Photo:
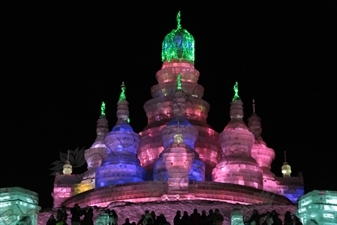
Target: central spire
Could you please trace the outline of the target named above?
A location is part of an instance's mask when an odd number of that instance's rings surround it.
[[[166,35],[162,44],[162,62],[167,61],[169,62],[173,60],[185,60],[189,61],[193,63],[195,58],[194,39],[192,35],[186,30],[182,28],[181,24],[180,11],[179,11],[176,17],[177,23],[177,28],[173,30],[168,34]]]

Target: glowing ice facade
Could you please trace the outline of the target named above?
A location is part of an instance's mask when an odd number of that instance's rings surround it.
[[[321,191],[315,190],[301,197],[298,202],[298,209],[296,214],[301,220],[304,225],[312,225],[316,224],[323,225],[337,225],[337,191]]]
[[[16,187],[11,187],[9,188],[0,188],[0,225],[14,225],[18,224],[23,225],[37,225],[37,216],[41,208],[38,205],[38,194],[34,192],[22,188]]]
[[[88,171],[81,175],[56,175],[53,195],[54,199],[54,207],[58,207],[64,202],[70,204],[76,203],[76,195],[95,188],[92,193],[96,192],[103,193],[100,189],[108,186],[122,189],[131,193],[117,196],[111,199],[122,199],[136,202],[157,199],[149,196],[152,188],[156,188],[156,193],[161,193],[163,197],[167,188],[174,192],[179,185],[186,192],[189,181],[201,182],[196,186],[201,190],[195,191],[195,195],[203,199],[221,200],[236,203],[254,203],[262,201],[252,196],[263,190],[287,197],[287,200],[280,198],[278,202],[288,202],[288,198],[295,203],[300,196],[304,194],[302,176],[294,177],[289,176],[277,177],[270,171],[271,164],[275,157],[275,151],[268,147],[261,137],[262,128],[259,117],[254,113],[248,120],[248,128],[243,120],[243,104],[238,94],[238,83],[234,87],[234,96],[230,108],[230,115],[231,119],[220,135],[208,125],[206,121],[210,107],[208,103],[202,99],[205,89],[197,83],[200,73],[194,66],[194,37],[180,26],[180,19],[178,15],[178,27],[165,37],[163,42],[162,57],[163,63],[161,69],[156,74],[157,84],[151,88],[152,99],[148,100],[144,105],[148,123],[142,132],[136,135],[129,123],[129,110],[125,95],[125,85],[122,90],[118,103],[117,112],[118,122],[108,134],[108,124],[103,105],[101,115],[97,123],[97,139],[91,148],[85,151],[85,155],[88,166]],[[100,203],[100,197],[98,193],[89,203],[104,206],[106,202]],[[222,194],[205,192],[212,190],[231,190]],[[247,193],[237,193],[239,188],[247,188]],[[163,181],[158,192],[158,180]],[[192,194],[187,199],[194,198]],[[129,189],[124,185],[130,185]]]
[[[105,135],[105,143],[109,150],[108,157],[104,160],[102,164],[96,171],[96,183],[95,187],[99,188],[119,184],[138,182],[144,181],[144,169],[140,166],[140,162],[136,155],[136,152],[139,145],[139,135],[134,132],[128,121],[129,117],[128,103],[126,100],[124,92],[125,88],[123,83],[120,99],[117,104],[117,116],[118,120],[112,131]]]

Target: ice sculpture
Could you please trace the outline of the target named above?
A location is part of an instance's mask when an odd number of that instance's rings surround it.
[[[144,169],[140,165],[139,160],[136,155],[136,151],[139,145],[139,135],[135,133],[128,122],[129,114],[128,103],[125,96],[125,86],[123,81],[122,90],[117,106],[117,122],[112,131],[107,134],[105,138],[105,143],[109,150],[109,154],[100,167],[96,171],[96,187],[102,187],[119,184],[134,182],[139,182],[144,180]]]
[[[101,114],[98,120],[97,119],[96,136],[97,134],[96,139],[92,146],[89,149],[85,150],[85,154],[84,154],[88,167],[88,172],[87,170],[83,177],[82,183],[87,184],[92,184],[92,188],[96,187],[95,186],[95,173],[97,168],[101,166],[102,162],[108,155],[108,150],[106,145],[105,144],[104,139],[109,130],[108,124],[108,120],[106,119],[105,112],[105,106],[106,106],[104,102],[102,102],[101,107]]]
[[[41,209],[38,205],[38,194],[29,190],[17,187],[10,187],[8,188],[0,188],[0,225],[13,225],[18,224],[33,225],[37,225],[37,215]]]
[[[243,218],[243,214],[241,212],[237,211],[233,211],[231,214],[231,225],[244,225]]]
[[[232,103],[231,101],[230,114],[231,120],[220,135],[219,140],[222,149],[222,153],[219,162],[213,172],[213,180],[217,182],[237,184],[261,189],[263,188],[262,179],[262,171],[256,162],[256,160],[251,157],[251,151],[254,141],[254,135],[250,132],[242,119],[243,117],[243,104],[238,95],[237,90],[237,82],[234,88],[235,93]]]
[[[325,225],[337,225],[337,191],[321,191],[315,190],[308,193],[300,198],[298,202],[298,209],[296,214],[300,219],[304,225],[314,224]]]
[[[184,113],[186,109],[186,100],[181,88],[181,76],[178,76],[177,81],[177,89],[175,95],[173,106],[174,117],[170,121],[167,126],[162,129],[162,135],[164,150],[161,154],[154,167],[154,180],[170,180],[169,172],[168,168],[173,171],[173,170],[180,171],[180,175],[173,175],[176,176],[180,176],[181,182],[188,182],[189,180],[194,181],[205,181],[205,165],[199,158],[198,153],[194,149],[194,145],[198,135],[198,130],[192,126],[188,120],[185,117]],[[172,168],[173,161],[181,161],[186,163],[179,170],[177,162]],[[188,168],[186,176],[181,174],[186,172],[182,172]],[[173,185],[173,181],[168,182]],[[189,162],[192,165],[188,166]],[[177,178],[175,178],[177,183]]]

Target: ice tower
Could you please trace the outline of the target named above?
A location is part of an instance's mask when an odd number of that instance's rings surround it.
[[[198,136],[198,130],[192,126],[185,116],[186,102],[185,95],[182,90],[181,79],[181,75],[178,75],[177,80],[177,88],[173,104],[173,108],[174,116],[168,124],[162,130],[162,138],[164,147],[164,151],[160,155],[154,166],[154,180],[168,180],[169,184],[169,188],[177,190],[178,192],[179,188],[183,189],[187,188],[189,181],[205,181],[205,165],[199,158],[198,153],[194,149],[195,142]]]
[[[112,129],[105,137],[105,143],[109,151],[108,157],[103,162],[101,166],[96,171],[96,186],[97,188],[118,184],[137,182],[143,181],[144,171],[140,164],[139,160],[136,155],[136,151],[139,145],[139,135],[135,133],[129,123],[129,117],[128,102],[126,101],[124,81],[121,87],[121,92],[119,100],[117,104],[117,117],[118,119],[116,125]]]
[[[251,156],[255,159],[259,166],[262,170],[263,174],[263,189],[267,191],[275,192],[275,188],[278,188],[275,179],[275,175],[270,171],[271,167],[271,164],[275,157],[275,153],[274,150],[268,147],[261,136],[262,130],[261,123],[261,119],[255,112],[255,101],[253,98],[253,113],[248,119],[248,125],[249,129],[253,134],[255,138],[254,144],[253,144],[251,152]]]
[[[84,153],[86,161],[88,166],[88,170],[84,175],[82,183],[90,183],[95,184],[95,173],[97,168],[100,167],[103,161],[107,156],[108,154],[108,150],[106,145],[105,144],[104,139],[109,130],[108,124],[108,120],[106,119],[105,110],[105,104],[106,103],[102,102],[101,107],[101,114],[98,120],[97,119],[96,136],[97,134],[96,139],[92,146],[88,149]]]
[[[248,129],[243,120],[243,104],[238,94],[238,84],[237,81],[234,87],[235,94],[230,106],[230,115],[231,119],[219,137],[219,141],[222,151],[219,162],[213,172],[213,180],[217,182],[237,184],[262,189],[263,186],[262,181],[262,171],[256,162],[256,160],[251,157],[251,151],[254,141],[254,136]]]
[[[183,112],[186,118],[193,127],[197,129],[199,134],[194,146],[195,151],[199,153],[200,159],[206,164],[206,180],[211,180],[211,171],[217,163],[219,149],[219,145],[217,141],[218,133],[209,126],[206,121],[209,109],[209,104],[202,99],[204,92],[204,88],[197,83],[199,76],[199,72],[194,67],[195,52],[194,43],[194,38],[187,30],[183,29],[180,23],[180,13],[178,13],[177,20],[178,24],[176,29],[167,34],[162,44],[162,60],[163,62],[161,70],[157,72],[156,76],[158,83],[151,88],[151,94],[153,98],[144,104],[144,108],[148,119],[148,123],[143,132],[140,133],[141,137],[140,146],[137,152],[141,165],[147,170],[147,179],[151,181],[153,173],[153,166],[164,148],[161,133],[162,128],[166,126],[172,118],[174,114],[173,109],[173,101],[176,90],[176,81],[179,74],[181,77],[181,88],[185,95],[186,101],[186,107]]]

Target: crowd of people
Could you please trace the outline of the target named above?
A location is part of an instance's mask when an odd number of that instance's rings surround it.
[[[173,221],[173,225],[222,225],[224,220],[223,216],[217,208],[213,212],[212,208],[207,214],[204,209],[200,214],[196,208],[189,216],[188,211],[180,212],[182,211],[177,211]],[[289,211],[285,213],[283,222],[276,211],[266,212],[268,213],[259,214],[257,210],[254,209],[251,215],[245,220],[243,220],[245,225],[303,225],[298,218]],[[105,225],[171,225],[163,214],[158,215],[153,211],[146,210],[138,222],[131,222],[129,218],[127,218],[121,223],[118,219],[117,213],[113,210],[106,209],[101,215],[105,215],[107,219],[107,224],[101,224]],[[91,207],[81,208],[76,203],[70,211],[71,215],[71,225],[94,225],[93,216],[94,218],[93,210]],[[68,214],[66,209],[63,205],[57,212],[56,219],[52,213],[46,225],[67,225]]]

